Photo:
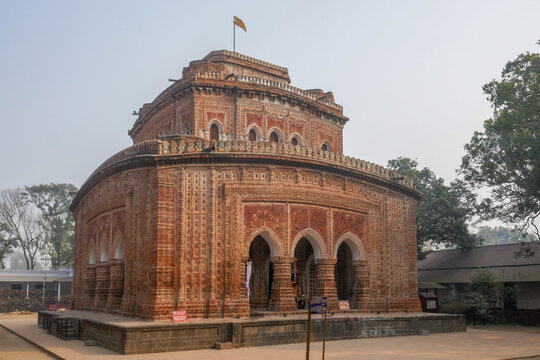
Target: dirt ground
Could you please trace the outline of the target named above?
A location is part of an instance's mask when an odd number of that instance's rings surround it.
[[[0,326],[0,360],[11,360],[34,359],[38,360],[45,359],[54,359],[54,358],[46,354],[34,345],[14,334]]]
[[[407,360],[432,359],[501,359],[540,360],[540,327],[531,327],[511,325],[497,325],[469,328],[467,332],[436,334],[425,336],[409,336],[331,341],[326,344],[326,359],[346,360],[387,359]],[[123,356],[98,346],[94,347],[84,346],[82,341],[75,340],[65,341],[45,333],[36,327],[37,315],[15,316],[0,315],[0,324],[20,334],[32,342],[41,346],[55,354],[60,358],[81,360],[88,359],[176,359],[180,358],[190,360],[214,359],[229,360],[272,360],[305,359],[305,344],[293,344],[245,348],[226,350],[202,350],[178,352],[130,355]],[[51,357],[26,341],[0,327],[0,360],[47,359]],[[311,344],[311,359],[320,359],[322,354],[322,342]]]

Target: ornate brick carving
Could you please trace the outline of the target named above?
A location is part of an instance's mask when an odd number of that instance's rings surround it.
[[[184,71],[183,78],[142,108],[130,134],[135,144],[114,155],[95,170],[75,198],[72,207],[76,221],[75,251],[74,307],[116,312],[148,319],[168,319],[172,310],[186,309],[189,317],[226,317],[247,316],[258,308],[288,313],[297,309],[295,297],[309,294],[328,296],[330,310],[337,310],[338,291],[335,272],[340,270],[339,295],[351,300],[351,307],[367,311],[419,311],[419,303],[416,294],[416,208],[420,196],[409,179],[375,164],[345,156],[342,150],[342,129],[347,120],[331,94],[318,90],[307,91],[292,87],[286,69],[238,54],[222,51],[212,53],[205,59],[193,62]],[[246,264],[252,257],[252,295],[248,300],[246,284]],[[284,139],[279,144],[263,140],[272,128],[278,129]],[[213,122],[220,125],[220,142],[209,141],[209,125]],[[255,124],[262,139],[248,141],[247,130]],[[321,141],[329,141],[331,151],[321,151]],[[293,134],[302,138],[297,146],[289,142]]]

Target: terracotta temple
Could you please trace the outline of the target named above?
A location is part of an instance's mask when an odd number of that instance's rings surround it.
[[[112,156],[93,172],[77,194],[71,206],[76,221],[76,232],[73,305],[75,309],[111,312],[154,320],[170,318],[172,310],[187,310],[188,317],[244,317],[255,311],[296,312],[309,296],[327,296],[330,310],[338,311],[338,300],[348,300],[351,308],[364,312],[418,312],[420,308],[417,292],[416,211],[421,196],[410,180],[391,170],[343,154],[343,129],[348,120],[331,93],[316,89],[304,90],[291,86],[287,68],[221,49],[185,67],[181,78],[139,110],[137,119],[129,132],[134,144]]]

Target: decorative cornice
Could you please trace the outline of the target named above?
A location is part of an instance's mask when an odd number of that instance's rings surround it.
[[[329,116],[334,117],[343,125],[348,121],[347,117],[343,116],[343,106],[319,97],[312,93],[287,84],[268,80],[252,76],[245,76],[229,75],[217,72],[194,72],[183,78],[163,91],[156,99],[141,112],[132,128],[128,133],[131,135],[136,133],[136,129],[154,115],[162,106],[162,104],[168,100],[172,101],[178,94],[190,88],[198,86],[210,86],[227,88],[232,90],[248,92],[252,90],[273,92],[277,92],[284,96],[305,102],[314,106],[320,111],[327,113]],[[255,86],[251,90],[250,86]]]
[[[176,161],[183,158],[192,159],[194,155],[201,155],[211,158],[228,158],[240,163],[244,162],[249,163],[251,158],[268,158],[291,163],[308,161],[314,163],[328,171],[342,170],[401,189],[419,198],[423,195],[418,193],[412,180],[403,176],[397,172],[372,163],[338,153],[300,145],[295,146],[285,143],[238,141],[221,141],[217,142],[181,136],[175,138],[171,135],[164,140],[157,139],[144,141],[127,148],[113,155],[97,168],[83,185],[70,206],[73,210],[92,185],[93,180],[108,169],[118,164],[131,160],[140,159],[147,155],[156,160],[165,161]]]

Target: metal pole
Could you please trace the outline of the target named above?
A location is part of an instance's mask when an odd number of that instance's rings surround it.
[[[233,53],[235,53],[235,20],[233,15]]]
[[[322,360],[326,359],[325,358],[325,343],[326,339],[327,321],[327,311],[326,309],[324,315],[323,332],[323,343],[322,356]]]
[[[42,287],[42,304],[44,304],[45,292],[46,277],[46,273],[44,272],[43,282]]]
[[[58,280],[57,284],[58,283],[57,299],[57,302],[60,302],[61,286],[61,284]]]
[[[29,284],[27,281],[26,288],[26,297],[28,300],[29,296]]]
[[[307,333],[306,352],[306,360],[309,360],[310,347],[311,327],[311,296],[309,296],[308,301],[308,320]]]

